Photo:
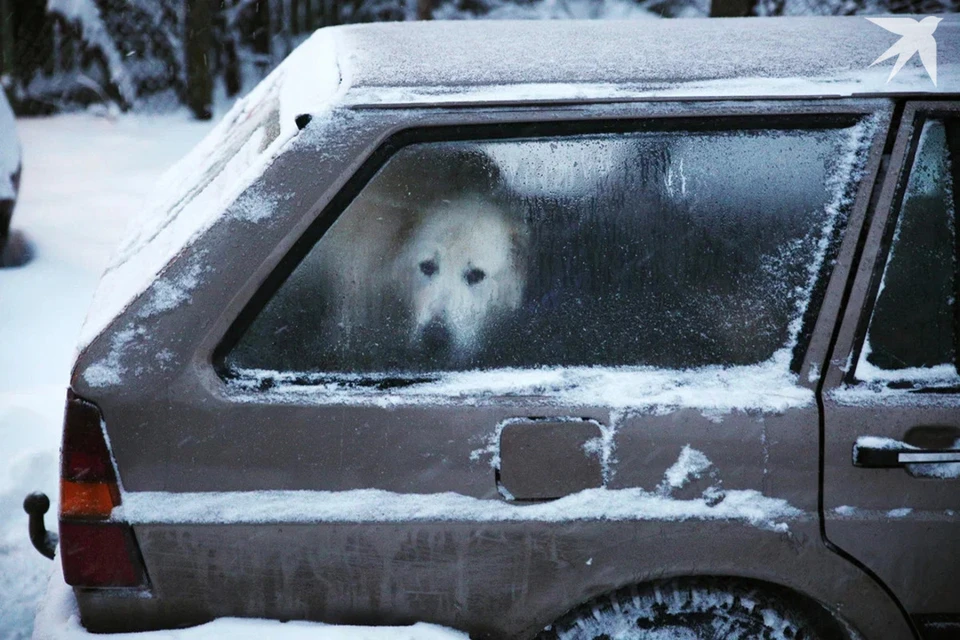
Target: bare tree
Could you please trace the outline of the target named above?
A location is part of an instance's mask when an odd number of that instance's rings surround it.
[[[213,50],[213,21],[214,13],[213,0],[187,0],[186,41],[185,47],[187,74],[186,101],[189,108],[198,119],[205,120],[212,118],[212,99],[213,83],[210,67],[209,58]]]

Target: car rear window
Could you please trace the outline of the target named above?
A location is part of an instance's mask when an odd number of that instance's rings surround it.
[[[957,302],[957,250],[956,218],[958,205],[957,180],[960,175],[960,120],[932,118],[923,123],[909,176],[898,211],[889,252],[856,374],[860,380],[932,382],[937,380],[960,381],[957,371],[958,345],[960,330]]]
[[[227,370],[237,375],[255,370],[305,373],[304,380],[381,376],[414,377],[439,371],[570,366],[646,366],[671,369],[755,364],[797,345],[812,296],[830,263],[867,143],[867,122],[849,126],[730,130],[642,131],[410,144],[397,151],[368,182],[272,296],[223,360]]]

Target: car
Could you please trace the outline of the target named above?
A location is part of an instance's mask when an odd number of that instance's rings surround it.
[[[960,19],[946,16],[936,30],[940,65],[936,84],[921,62],[872,64],[898,37],[861,17],[629,22],[369,24],[319,30],[260,84],[158,186],[156,199],[104,272],[84,327],[65,405],[58,545],[44,531],[37,499],[30,503],[35,543],[60,560],[87,630],[113,632],[185,627],[228,616],[378,625],[432,622],[487,639],[640,637],[656,631],[682,637],[764,638],[934,638],[960,634],[960,388],[956,286],[960,121]]]
[[[14,114],[7,99],[2,87],[0,87],[0,253],[1,255],[8,239],[11,220],[18,193],[21,169],[21,157],[20,146],[16,131]]]

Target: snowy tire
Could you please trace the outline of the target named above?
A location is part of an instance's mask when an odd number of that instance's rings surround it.
[[[833,616],[821,606],[798,596],[789,590],[774,586],[752,587],[731,579],[691,579],[667,581],[618,591],[573,610],[541,633],[537,640],[845,640],[850,637]]]

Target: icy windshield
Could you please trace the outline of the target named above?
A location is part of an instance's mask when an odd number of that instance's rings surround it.
[[[670,369],[758,364],[797,344],[806,307],[844,220],[851,174],[864,141],[863,124],[845,128],[624,132],[550,137],[413,144],[396,153],[351,203],[261,311],[225,361],[232,371],[267,370],[346,378],[359,375],[410,377],[436,372],[541,367],[637,366]]]

